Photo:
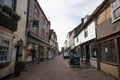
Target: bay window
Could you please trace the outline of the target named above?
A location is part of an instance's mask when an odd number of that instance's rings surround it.
[[[6,39],[2,38],[0,38],[0,63],[8,62],[10,59],[9,60],[10,54],[9,56],[10,52],[10,41]]]

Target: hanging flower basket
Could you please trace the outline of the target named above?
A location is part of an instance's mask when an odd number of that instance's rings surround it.
[[[16,21],[20,20],[20,16],[15,12],[14,13],[13,9],[7,6],[3,6],[2,9],[2,11],[6,13],[11,17],[14,18],[12,19]]]
[[[11,8],[7,6],[3,6],[2,11],[6,13],[11,16],[13,13],[13,12],[12,8]]]
[[[12,18],[17,21],[20,20],[21,17],[17,14],[14,12],[13,11]]]

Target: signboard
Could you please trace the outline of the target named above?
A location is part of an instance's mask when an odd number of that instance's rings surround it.
[[[31,49],[27,49],[26,53],[26,57],[30,56],[31,54]]]

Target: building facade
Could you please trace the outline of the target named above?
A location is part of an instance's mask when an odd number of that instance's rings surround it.
[[[69,55],[70,54],[74,52],[75,45],[74,36],[74,28],[69,34],[69,41],[70,51]]]
[[[57,38],[56,34],[52,28],[50,31],[49,40],[50,46],[49,55],[49,59],[54,58],[58,53],[58,49]]]
[[[38,2],[36,1],[38,0],[29,0],[28,5],[28,16],[27,21],[28,19],[26,28],[27,40],[27,56],[26,60],[29,61],[33,61],[39,59],[37,60],[41,59],[48,58],[49,42],[49,36],[50,26],[50,22],[47,18],[40,6]]]
[[[17,43],[22,42],[22,46],[17,46],[17,59],[20,60],[27,61],[25,62],[40,60],[40,58],[47,58],[48,54],[49,44],[49,35],[50,27],[50,23],[47,18],[40,6],[37,0],[18,0],[17,3],[17,12],[20,14],[21,18],[21,19],[18,25],[18,30],[14,33],[16,40]],[[21,8],[21,4],[23,4],[22,6]]]
[[[81,60],[86,62],[88,56],[90,65],[98,69],[119,79],[120,79],[120,0],[104,0],[94,11],[89,17],[88,19],[83,18],[80,25],[78,25],[75,29],[74,37],[75,41],[75,50],[76,52],[81,54]],[[69,40],[68,41],[69,43]]]
[[[18,21],[20,20],[20,16],[16,13],[16,1],[18,0],[0,0],[0,79],[4,77],[13,73],[14,73],[14,67],[16,59],[16,47],[15,47],[17,43],[13,41],[15,40],[14,33],[18,28]]]
[[[110,1],[104,0],[102,4],[97,8],[93,14],[96,16],[96,20],[97,32],[97,40],[99,49],[98,50],[99,54],[98,56],[99,60],[99,64],[100,70],[105,72],[117,78],[120,78],[120,0]]]
[[[87,63],[88,63],[92,66],[96,68],[97,68],[97,49],[95,48],[96,46],[96,35],[95,26],[95,22],[90,16],[88,17],[83,18],[83,23],[84,23],[79,30],[79,34],[78,35],[76,39],[75,37],[75,46],[78,46],[78,49],[77,49],[81,56],[81,61]]]
[[[80,55],[81,58],[80,58],[83,63],[83,57],[82,52],[80,48],[80,44],[81,44],[79,36],[81,30],[84,23],[84,19],[82,17],[81,22],[74,30],[74,41],[75,45],[74,50],[76,52]]]

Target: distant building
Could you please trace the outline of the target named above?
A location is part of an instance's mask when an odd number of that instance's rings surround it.
[[[55,33],[53,29],[50,30],[49,41],[50,45],[49,54],[49,58],[54,58],[57,54],[58,56],[58,47],[57,38],[56,31]]]

